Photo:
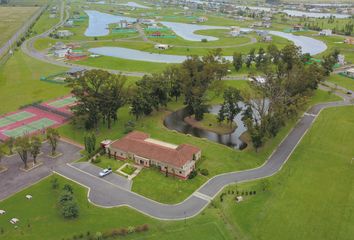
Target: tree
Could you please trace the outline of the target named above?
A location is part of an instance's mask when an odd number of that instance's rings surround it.
[[[72,109],[74,116],[73,123],[84,123],[86,129],[98,129],[98,121],[102,118],[104,123],[108,122],[106,127],[111,128],[112,121],[116,121],[118,119],[117,112],[126,102],[129,93],[129,89],[125,88],[126,77],[121,75],[112,74],[103,70],[92,70],[84,72],[86,73],[77,79],[67,79],[67,86],[72,88],[71,92],[77,98],[77,104]]]
[[[30,151],[31,147],[29,137],[26,135],[24,135],[24,136],[16,138],[15,141],[15,149],[16,151],[19,155],[25,166],[25,170],[26,169],[28,168],[27,164],[28,156],[28,152]]]
[[[182,93],[182,89],[183,79],[181,79],[182,75],[181,73],[179,72],[183,70],[178,66],[174,65],[175,66],[171,66],[167,67],[163,73],[163,78],[168,82],[169,86],[169,95],[170,97],[174,97],[176,102],[178,99],[178,97],[180,97]]]
[[[96,147],[96,137],[94,133],[88,133],[90,134],[86,134],[84,138],[84,143],[86,152],[90,155],[95,151]]]
[[[242,68],[243,62],[243,55],[241,53],[235,52],[233,55],[233,65],[235,69],[237,72]]]
[[[255,48],[252,48],[249,53],[246,59],[246,64],[247,68],[251,68],[249,67],[253,64],[252,63],[255,59],[255,50],[256,52]]]
[[[255,57],[256,67],[258,70],[265,62],[265,50],[261,47],[260,49],[259,47],[258,55]]]
[[[48,128],[47,131],[46,137],[50,144],[51,148],[51,155],[54,156],[56,152],[57,146],[60,136],[58,130],[53,128]]]
[[[5,155],[5,151],[4,150],[5,144],[0,143],[0,164],[1,162],[1,161]]]
[[[12,137],[8,138],[5,142],[5,143],[9,149],[9,154],[12,155],[13,153],[14,146],[15,142],[15,138]]]
[[[61,212],[64,218],[77,218],[79,215],[79,208],[77,203],[74,197],[74,194],[73,189],[71,185],[66,184],[64,187],[62,192],[59,198],[59,203],[61,210]]]
[[[33,136],[30,140],[30,152],[33,158],[34,164],[36,164],[36,161],[37,157],[39,154],[41,150],[42,143],[39,137],[37,136]]]
[[[220,120],[224,118],[225,118],[230,125],[232,124],[236,116],[236,115],[240,113],[242,109],[238,104],[238,102],[242,100],[242,98],[239,90],[235,88],[231,87],[230,87],[225,90],[224,95],[224,101],[219,112],[219,118]]]
[[[267,48],[267,52],[270,57],[271,62],[274,62],[272,63],[277,64],[279,62],[280,56],[280,52],[276,45],[272,44],[270,44]]]

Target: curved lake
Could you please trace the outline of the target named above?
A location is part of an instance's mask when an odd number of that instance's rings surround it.
[[[237,127],[233,133],[229,134],[219,134],[209,131],[194,127],[184,121],[184,118],[188,116],[188,114],[184,108],[179,110],[168,115],[164,120],[164,125],[171,130],[175,130],[182,133],[186,134],[190,134],[196,137],[203,138],[207,139],[214,142],[225,145],[232,148],[239,149],[244,149],[248,145],[239,138],[243,133],[247,131],[247,129],[243,123],[241,119],[243,115],[241,113],[236,116],[235,121]],[[208,109],[210,113],[216,114],[220,111],[220,106],[216,105],[218,106],[213,106]],[[244,108],[246,106],[242,103],[238,103],[240,107]]]

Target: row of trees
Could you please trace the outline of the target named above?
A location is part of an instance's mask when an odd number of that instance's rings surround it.
[[[131,113],[138,118],[144,115],[148,115],[154,110],[159,110],[159,108],[167,105],[168,101],[174,98],[177,101],[180,96],[183,96],[185,106],[189,114],[194,115],[197,120],[203,119],[203,115],[207,112],[207,91],[211,88],[218,84],[216,80],[221,80],[227,73],[229,63],[222,57],[221,48],[210,52],[205,57],[193,56],[188,57],[181,65],[168,67],[163,73],[155,74],[148,76],[144,76],[142,80],[136,83],[137,87],[135,93],[132,98],[132,102]]]
[[[29,156],[31,156],[34,164],[37,164],[37,158],[41,151],[42,143],[40,136],[31,136],[25,135],[15,138],[9,138],[4,144],[0,144],[0,162],[5,154],[4,150],[6,146],[9,150],[9,154],[13,154],[14,151],[18,153],[20,157],[24,164],[25,169],[29,168],[27,162],[28,162]],[[56,129],[48,128],[47,130],[46,137],[51,147],[51,154],[54,156],[56,152],[57,144],[60,136]]]

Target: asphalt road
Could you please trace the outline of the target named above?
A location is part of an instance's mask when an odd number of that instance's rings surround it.
[[[342,94],[345,101],[325,103],[316,105],[307,111],[288,135],[276,149],[264,165],[254,169],[224,174],[213,177],[196,191],[188,198],[179,204],[171,205],[159,203],[132,192],[127,189],[118,182],[112,182],[107,179],[98,177],[93,172],[83,168],[78,169],[77,166],[68,164],[59,166],[54,169],[55,172],[84,186],[90,189],[88,197],[93,204],[104,207],[129,206],[143,213],[155,218],[165,220],[179,220],[192,217],[200,213],[219,192],[226,186],[230,184],[253,180],[268,177],[277,173],[288,159],[298,144],[311,126],[322,109],[332,107],[352,105],[352,98]]]

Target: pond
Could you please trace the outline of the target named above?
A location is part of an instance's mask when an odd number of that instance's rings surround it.
[[[171,130],[175,130],[181,133],[188,134],[195,136],[195,137],[204,138],[217,143],[225,145],[229,147],[242,150],[247,147],[247,144],[240,139],[242,134],[247,131],[246,127],[243,123],[241,119],[243,115],[241,113],[237,115],[234,121],[237,125],[235,131],[230,134],[221,135],[213,132],[194,127],[184,121],[188,114],[185,108],[179,110],[168,115],[164,120],[164,125]],[[216,115],[220,109],[220,105],[216,105],[209,108],[209,112]],[[244,108],[246,106],[242,103],[238,103],[240,107]]]

